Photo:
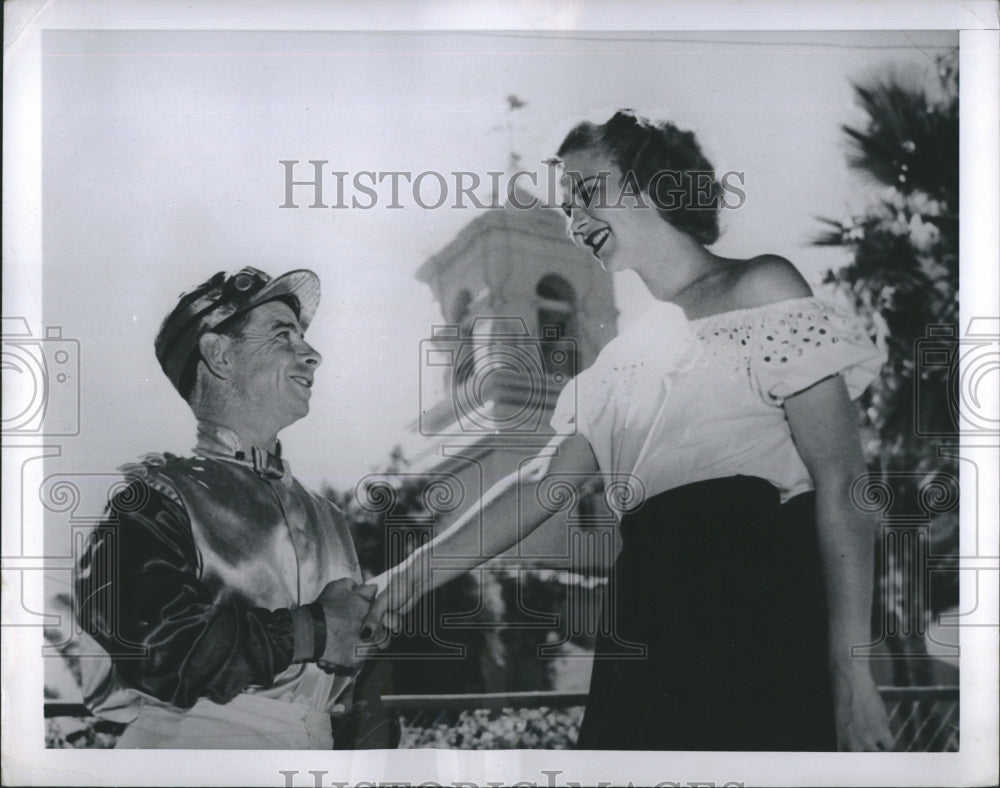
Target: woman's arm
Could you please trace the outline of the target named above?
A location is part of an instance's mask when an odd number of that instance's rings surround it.
[[[833,680],[838,746],[843,750],[891,749],[893,744],[884,707],[871,675],[867,658],[852,656],[852,646],[863,646],[871,641],[870,625],[875,527],[871,520],[850,503],[850,487],[855,480],[867,472],[857,432],[856,415],[840,375],[828,378],[784,401],[784,408],[797,449],[808,469],[816,487],[816,512],[820,552],[829,613],[830,664]]]
[[[553,515],[539,500],[539,485],[553,475],[565,474],[566,480],[578,488],[591,479],[598,471],[598,464],[588,441],[581,435],[555,437],[535,458],[491,487],[483,497],[442,533],[410,555],[407,559],[370,582],[379,587],[380,592],[365,621],[371,632],[378,632],[383,621],[392,629],[396,613],[405,612],[424,594],[507,551]],[[470,556],[462,566],[425,572],[435,554],[450,556]]]

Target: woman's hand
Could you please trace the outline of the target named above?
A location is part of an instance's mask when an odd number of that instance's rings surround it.
[[[380,648],[385,648],[388,644],[390,634],[398,634],[402,627],[402,616],[414,606],[422,595],[431,589],[419,569],[420,564],[407,560],[368,582],[377,589],[377,593],[362,624],[362,638],[367,640],[378,633],[380,637],[376,645]]]
[[[839,751],[890,751],[894,749],[894,738],[890,730],[884,704],[869,670],[866,666],[856,666],[847,673],[835,674],[833,683],[835,718]]]

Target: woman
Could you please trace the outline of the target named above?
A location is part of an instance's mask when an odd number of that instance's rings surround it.
[[[659,304],[610,343],[577,381],[577,403],[564,391],[552,420],[558,436],[527,468],[495,485],[473,511],[389,573],[368,620],[373,629],[382,621],[393,625],[421,594],[464,570],[427,570],[432,550],[490,558],[508,549],[550,514],[539,501],[539,483],[554,473],[584,482],[587,473],[628,474],[643,486],[646,500],[621,518],[622,547],[605,596],[614,630],[598,640],[588,705],[577,746],[584,749],[873,750],[892,747],[886,714],[865,659],[852,656],[851,646],[869,643],[874,526],[850,504],[849,487],[865,470],[849,394],[859,394],[882,361],[856,320],[819,302],[794,266],[777,256],[725,259],[705,249],[718,238],[719,184],[704,174],[712,169],[691,133],[619,112],[604,125],[581,124],[568,135],[559,151],[572,199],[566,208],[571,236],[609,271],[635,270]],[[686,317],[677,330],[677,306]]]

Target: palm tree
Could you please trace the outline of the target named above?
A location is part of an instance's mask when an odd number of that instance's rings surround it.
[[[820,219],[827,228],[814,240],[817,245],[845,247],[853,254],[850,264],[827,272],[825,280],[852,301],[889,357],[879,377],[859,402],[870,470],[884,480],[894,500],[886,515],[923,513],[924,524],[884,528],[878,566],[881,609],[875,612],[887,646],[894,657],[894,681],[900,685],[927,684],[931,680],[924,635],[930,615],[957,603],[957,572],[928,572],[928,557],[957,556],[957,498],[949,511],[926,511],[927,491],[943,490],[957,496],[956,461],[938,455],[939,436],[955,432],[954,370],[947,364],[927,366],[915,352],[927,344],[928,327],[958,323],[958,79],[956,51],[937,59],[936,84],[924,87],[911,75],[892,72],[854,87],[855,96],[868,117],[862,128],[843,126],[849,147],[848,163],[879,189],[878,198],[862,213],[843,221]],[[955,345],[941,340],[942,349]]]

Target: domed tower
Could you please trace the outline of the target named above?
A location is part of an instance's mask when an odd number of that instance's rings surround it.
[[[452,241],[420,267],[416,275],[433,289],[446,322],[433,328],[421,348],[420,416],[402,452],[411,461],[407,472],[447,480],[464,503],[453,510],[434,513],[434,532],[439,532],[478,499],[493,484],[517,469],[547,443],[552,433],[549,421],[561,389],[575,385],[574,376],[593,363],[601,349],[615,336],[617,315],[611,275],[566,236],[565,218],[559,211],[539,206],[522,210],[511,205],[485,212],[465,226]],[[561,512],[518,547],[519,554],[554,559],[552,566],[566,566],[571,548],[566,519],[576,513]]]
[[[589,366],[616,332],[616,317],[611,275],[602,270],[590,254],[571,243],[566,236],[564,217],[557,211],[538,206],[523,210],[510,206],[482,214],[460,231],[456,238],[421,266],[415,275],[431,287],[447,323],[433,328],[422,365],[420,434],[429,437],[440,434],[467,435],[498,433],[506,436],[545,432],[558,393],[576,373]]]
[[[444,323],[431,327],[421,346],[420,414],[401,449],[408,462],[404,472],[383,479],[393,488],[411,487],[399,499],[421,501],[417,517],[394,515],[394,495],[371,503],[385,513],[386,565],[394,565],[475,505],[493,484],[517,470],[547,444],[552,434],[549,422],[558,396],[617,333],[612,277],[586,252],[568,241],[564,215],[548,208],[519,209],[510,205],[480,214],[419,268],[416,276],[431,287],[443,313]],[[532,689],[548,687],[548,662],[535,656],[548,649],[558,657],[570,631],[552,640],[554,622],[574,620],[587,629],[600,605],[593,589],[566,595],[568,608],[561,615],[526,604],[519,589],[509,601],[501,590],[512,576],[486,571],[468,573],[429,597],[427,612],[416,617],[432,628],[411,640],[395,639],[409,660],[395,666],[399,687],[412,680],[425,689],[428,676],[443,665],[446,669],[436,680],[450,691]],[[601,495],[563,496],[553,492],[553,517],[498,561],[521,583],[524,569],[533,567],[602,574],[610,567],[616,549],[614,516],[600,506]],[[470,559],[438,550],[427,559],[431,571],[436,560]],[[464,670],[475,675],[472,685],[462,678]],[[406,672],[418,669],[419,680]]]

